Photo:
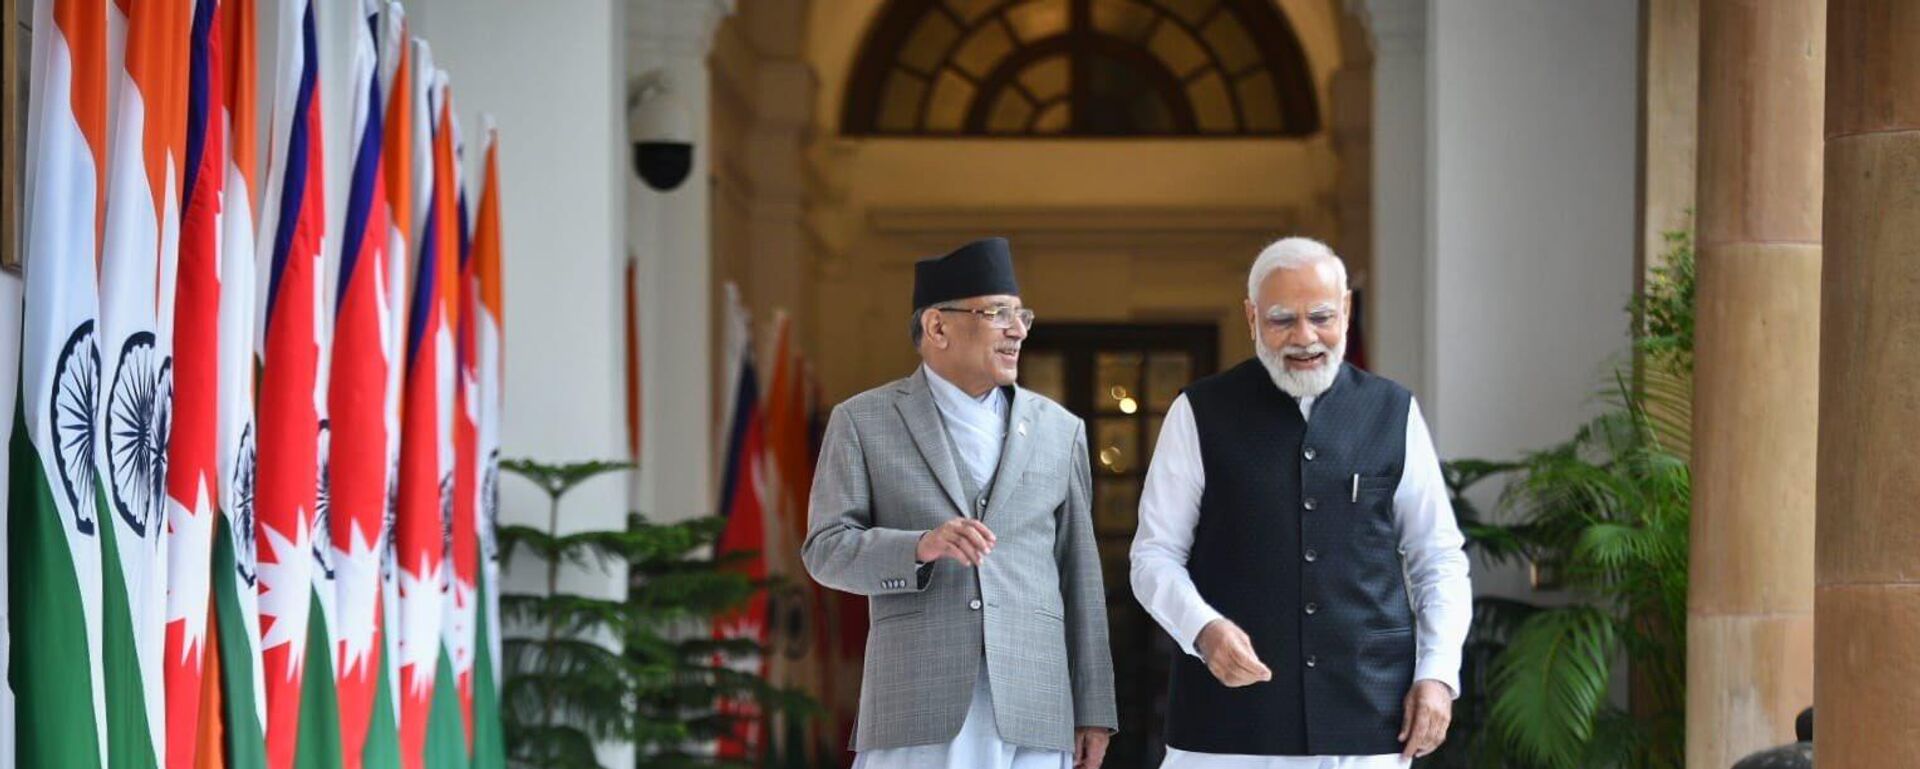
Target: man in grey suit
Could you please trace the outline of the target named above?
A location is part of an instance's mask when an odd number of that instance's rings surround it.
[[[1102,580],[1091,524],[1085,424],[1056,403],[1015,386],[1019,350],[1034,316],[1021,305],[1007,241],[993,237],[916,264],[912,339],[924,363],[910,376],[853,397],[832,410],[815,476],[803,559],[810,574],[824,586],[869,597],[871,618],[856,734],[857,769],[945,767],[952,769],[1098,769],[1117,721]]]

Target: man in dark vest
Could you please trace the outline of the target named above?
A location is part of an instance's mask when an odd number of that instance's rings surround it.
[[[1344,264],[1326,245],[1306,238],[1287,238],[1264,249],[1250,272],[1245,314],[1258,356],[1188,387],[1167,413],[1144,487],[1131,557],[1131,584],[1139,601],[1182,648],[1172,666],[1165,769],[1380,769],[1403,766],[1437,748],[1446,736],[1471,609],[1468,563],[1430,436],[1412,395],[1401,386],[1343,363],[1351,300]]]

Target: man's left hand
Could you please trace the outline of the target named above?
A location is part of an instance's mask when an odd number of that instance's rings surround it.
[[[1084,727],[1076,730],[1074,769],[1099,769],[1104,759],[1110,737],[1110,730],[1100,727]]]
[[[1423,757],[1433,752],[1445,741],[1450,722],[1453,697],[1448,685],[1432,679],[1424,679],[1415,682],[1404,701],[1403,727],[1397,739],[1405,744],[1401,757],[1408,759]]]

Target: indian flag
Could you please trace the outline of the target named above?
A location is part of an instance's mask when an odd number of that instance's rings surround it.
[[[452,106],[447,72],[435,69],[428,99],[433,122],[431,154],[435,183],[430,204],[436,213],[421,237],[435,243],[443,330],[449,353],[438,372],[440,386],[438,407],[443,476],[441,483],[441,625],[426,731],[424,763],[428,768],[464,767],[468,760],[458,662],[461,638],[470,638],[472,610],[471,570],[464,580],[460,568],[464,555],[471,566],[471,524],[460,521],[466,494],[472,435],[464,408],[465,373],[460,350],[461,304],[465,274],[462,261],[464,210],[458,159],[459,133]]]
[[[95,463],[101,385],[97,327],[97,260],[100,252],[106,169],[108,41],[106,0],[37,0],[34,10],[25,162],[23,236],[26,269],[20,387],[12,433],[7,536],[10,637],[8,674],[17,709],[15,757],[21,766],[96,769],[106,764],[106,723],[102,643],[102,541],[107,513]]]
[[[220,0],[217,19],[225,63],[219,83],[228,139],[223,171],[225,178],[221,222],[221,283],[219,329],[219,514],[213,548],[211,582],[220,672],[224,757],[230,769],[266,769],[265,744],[266,698],[259,615],[256,498],[257,436],[255,414],[257,272],[254,199],[258,161],[256,130],[257,49],[255,0]]]
[[[407,281],[410,236],[415,215],[413,185],[411,56],[403,10],[397,1],[386,3],[378,23],[378,55],[380,95],[385,101],[380,169],[386,192],[387,248],[387,333],[392,345],[386,380],[387,476],[380,569],[380,659],[367,739],[362,750],[362,765],[376,769],[396,769],[401,765],[399,727],[399,665],[400,601],[394,530],[398,504],[399,406],[404,378],[403,354],[407,330]]]
[[[441,673],[451,678],[438,678],[429,724],[427,767],[466,767],[470,762],[470,727],[476,592],[477,542],[473,525],[477,484],[477,438],[473,398],[471,313],[466,311],[471,294],[472,275],[467,252],[465,195],[459,172],[460,135],[445,71],[436,73],[434,108],[435,112],[434,157],[436,179],[452,179],[452,184],[435,184],[435,206],[455,214],[437,221],[440,246],[455,257],[446,261],[453,282],[446,289],[455,346],[451,418],[453,454],[452,496],[446,510],[445,531],[447,570],[443,601]]]
[[[310,3],[315,19],[316,63],[313,111],[320,116],[319,153],[326,170],[320,174],[326,210],[322,232],[323,270],[318,299],[321,348],[317,372],[319,418],[314,522],[312,528],[313,588],[300,716],[299,751],[295,766],[304,769],[337,769],[342,763],[341,711],[335,666],[341,617],[338,611],[339,575],[334,546],[335,512],[331,467],[334,428],[329,391],[333,358],[330,347],[337,306],[334,288],[341,251],[360,245],[344,242],[345,212],[349,203],[354,148],[360,138],[352,121],[360,117],[354,101],[357,75],[371,70],[370,50],[361,51],[357,45],[368,32],[358,2],[335,0]]]
[[[499,455],[503,372],[503,290],[498,133],[490,117],[482,120],[486,143],[481,190],[472,240],[472,261],[477,298],[470,308],[476,333],[478,444],[480,480],[475,508],[479,550],[479,598],[472,701],[472,748],[474,769],[504,769],[506,763],[500,704],[499,550],[497,543]]]
[[[168,570],[164,659],[166,710],[166,767],[188,769],[198,766],[209,617],[209,588],[218,482],[220,258],[222,197],[227,163],[221,89],[215,88],[222,62],[221,37],[215,29],[217,0],[196,0],[193,16],[183,200],[173,337],[175,382],[173,432],[166,448],[166,538]]]
[[[330,544],[336,569],[337,620],[335,668],[339,706],[342,766],[362,768],[384,663],[380,569],[387,534],[385,524],[393,434],[388,399],[389,370],[394,361],[387,252],[392,236],[381,156],[383,137],[381,94],[371,26],[359,24],[354,49],[354,114],[351,175],[343,234],[328,399],[333,444],[329,466]]]
[[[262,310],[258,330],[260,369],[258,402],[259,448],[256,475],[257,535],[263,668],[266,687],[266,742],[269,767],[293,767],[301,731],[303,676],[311,643],[309,621],[316,602],[313,539],[318,493],[320,393],[318,374],[323,332],[320,317],[324,217],[321,138],[314,18],[310,0],[279,0],[279,38],[271,157],[263,231],[267,236]]]
[[[411,230],[418,235],[407,332],[406,371],[402,405],[400,475],[395,533],[401,615],[399,644],[400,724],[402,764],[409,769],[422,768],[441,649],[442,592],[445,585],[446,538],[444,505],[451,502],[452,454],[450,422],[453,355],[448,325],[453,309],[450,298],[453,246],[446,242],[441,218],[453,215],[438,193],[438,185],[450,183],[451,152],[450,142],[435,134],[430,148],[425,140],[430,126],[425,73],[433,72],[429,51],[423,42],[414,41],[410,52],[414,125],[411,147],[417,159],[412,186],[415,204],[426,211]],[[447,162],[438,161],[444,143]]]
[[[165,756],[165,706],[162,665],[167,602],[166,471],[174,374],[171,359],[172,298],[178,245],[186,99],[186,50],[190,35],[190,7],[186,0],[115,0],[114,19],[124,30],[124,66],[118,71],[109,159],[100,295],[101,408],[96,412],[95,462],[105,486],[109,525],[103,528],[103,634],[110,766],[150,768]]]

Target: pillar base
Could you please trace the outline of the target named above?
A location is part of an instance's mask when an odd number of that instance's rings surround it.
[[[1814,656],[1814,619],[1811,613],[1697,616],[1689,617],[1687,712],[1689,717],[1686,765],[1690,767],[1725,767],[1755,751],[1794,741],[1794,719],[1815,700],[1813,682],[1805,663]]]

